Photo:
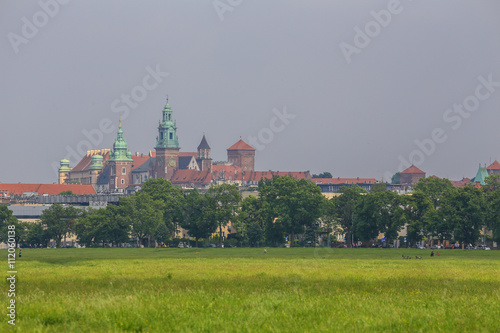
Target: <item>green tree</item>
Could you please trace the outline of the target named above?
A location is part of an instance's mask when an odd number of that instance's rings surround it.
[[[449,216],[446,216],[446,211],[439,209],[433,209],[428,212],[424,217],[424,222],[428,228],[429,234],[438,239],[442,242],[444,240],[449,240],[453,239],[454,225],[454,220],[449,218]],[[443,203],[445,199],[446,201],[446,197],[443,197]]]
[[[68,191],[64,191],[58,194],[61,195],[73,195],[75,194],[71,191],[69,189]]]
[[[487,207],[484,198],[483,190],[474,187],[471,185],[468,186],[449,192],[444,196],[440,206],[439,213],[442,219],[447,221],[453,228],[453,235],[456,240],[464,244],[470,243],[475,244],[480,234],[481,229],[485,224],[487,213]]]
[[[442,179],[435,177],[424,178],[420,179],[418,183],[415,185],[414,190],[422,192],[430,198],[433,203],[435,208],[439,207],[439,202],[442,196],[446,194],[451,191],[455,191],[453,184],[447,179]]]
[[[18,226],[18,222],[17,218],[13,215],[12,211],[5,205],[0,205],[0,242],[7,242],[8,238],[8,226],[10,225],[14,225],[17,230]],[[19,239],[16,232],[16,244]]]
[[[165,223],[160,223],[154,234],[154,236],[155,240],[159,242],[166,243],[167,241],[170,237],[171,233],[169,229],[167,228]]]
[[[352,247],[352,243],[353,235],[352,235],[354,220],[355,212],[359,203],[362,201],[362,193],[364,194],[368,193],[363,189],[356,185],[352,186],[344,186],[340,188],[341,195],[333,198],[334,200],[336,214],[341,228],[346,236],[345,236],[350,247]]]
[[[164,223],[163,216],[164,210],[165,212],[164,203],[160,200],[154,200],[149,194],[142,192],[140,192],[135,195],[120,199],[119,204],[124,216],[128,217],[131,228],[131,233],[137,240],[138,246],[145,239],[147,239],[147,246],[151,248],[151,239],[161,223]]]
[[[181,226],[189,231],[189,235],[195,238],[196,242],[196,247],[198,247],[199,239],[208,239],[216,230],[217,226],[217,222],[215,218],[210,218],[211,215],[209,201],[205,195],[200,194],[196,189],[186,194],[183,209],[183,218],[181,222]]]
[[[40,218],[43,227],[46,231],[47,236],[56,241],[56,247],[60,247],[62,239],[74,232],[74,227],[82,212],[72,206],[63,207],[61,204],[53,204],[49,209],[44,210]]]
[[[247,232],[246,236],[250,244],[254,246],[258,245],[262,240],[264,235],[263,229],[262,228],[258,223],[254,222],[247,225]]]
[[[324,172],[322,173],[318,174],[314,174],[313,173],[312,178],[333,178],[332,174],[329,172]]]
[[[47,242],[51,239],[46,239],[48,238],[46,233],[43,228],[41,223],[28,223],[26,230],[26,232],[25,241],[26,245],[34,247],[40,246],[42,244],[47,244]]]
[[[171,182],[162,178],[158,179],[150,179],[143,184],[140,192],[148,195],[155,201],[159,200],[159,201],[163,202],[163,219],[166,226],[170,231],[173,237],[178,223],[182,220],[183,216],[184,195],[181,189],[178,187],[173,186]]]
[[[107,207],[96,210],[90,210],[86,212],[82,218],[80,218],[76,225],[75,230],[79,243],[87,246],[98,245],[102,245],[110,243],[116,246],[121,243],[125,243],[129,240],[130,226],[130,221],[127,216],[125,216],[120,208],[114,205],[108,205]]]
[[[400,172],[398,172],[392,176],[391,181],[392,184],[400,184]]]
[[[500,189],[496,189],[487,193],[486,195],[488,206],[486,226],[492,231],[493,235],[493,240],[500,243]]]
[[[378,223],[380,207],[379,206],[378,197],[372,193],[370,193],[361,197],[355,209],[353,224],[353,230],[354,238],[363,241],[369,241],[377,237],[379,233],[379,228]]]
[[[269,207],[276,215],[274,216],[290,235],[291,246],[294,246],[295,235],[303,233],[306,226],[312,226],[322,215],[326,199],[322,194],[320,189],[313,183],[305,179],[297,180],[292,177],[287,176],[283,177],[274,177],[271,182],[263,183],[259,185],[260,196],[269,201],[275,207]]]
[[[486,190],[489,191],[495,191],[499,189],[500,189],[500,175],[491,175],[487,177],[486,177],[485,181],[486,185]]]
[[[264,226],[264,232],[266,243],[276,246],[283,243],[285,239],[285,232],[284,225],[277,218],[278,214],[277,209],[277,189],[272,186],[274,180],[270,179],[261,179],[258,186],[259,196],[259,204]]]
[[[371,193],[382,192],[387,190],[387,186],[386,183],[380,182],[381,183],[376,183],[371,186]]]
[[[330,241],[330,234],[335,233],[339,234],[343,232],[338,221],[335,203],[335,199],[333,198],[331,199],[325,199],[324,202],[322,214],[319,220],[319,224],[315,230],[318,234],[327,235],[328,237],[328,241]]]
[[[377,197],[380,210],[378,214],[378,221],[379,231],[383,233],[388,243],[393,240],[397,239],[399,231],[401,230],[405,223],[405,217],[403,207],[402,207],[404,199],[397,193],[390,191],[386,191],[373,194]]]
[[[262,207],[262,201],[256,197],[252,195],[250,195],[242,201],[241,205],[241,209],[238,218],[237,222],[237,226],[238,230],[242,233],[242,239],[248,239],[250,243],[255,244],[261,242],[264,235],[265,224]]]
[[[222,228],[235,218],[241,199],[241,194],[236,186],[227,184],[223,184],[219,186],[212,185],[205,195],[208,202],[205,211],[206,216],[209,220],[209,224],[216,222],[219,229],[219,245],[222,245],[223,237],[222,232]]]
[[[429,236],[433,231],[432,227],[435,223],[437,218],[437,213],[431,200],[428,196],[421,191],[417,190],[410,196],[401,197],[403,198],[407,220],[407,239],[412,245],[420,241],[425,237]]]

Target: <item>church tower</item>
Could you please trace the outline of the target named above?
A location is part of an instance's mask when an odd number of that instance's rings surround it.
[[[120,189],[124,189],[130,184],[131,174],[133,159],[131,158],[131,154],[128,150],[128,146],[126,141],[124,140],[123,135],[122,125],[120,120],[119,128],[117,134],[117,138],[113,145],[113,150],[110,154],[109,163],[110,168],[110,172],[109,189],[112,190]],[[98,162],[96,159],[93,164],[97,166]]]
[[[70,161],[65,158],[64,159],[60,161],[60,167],[58,171],[59,175],[58,183],[61,184],[67,183],[65,182],[69,180],[69,174],[71,170],[70,165]]]
[[[97,154],[92,156],[91,160],[91,164],[89,168],[90,174],[90,184],[96,187],[99,176],[101,173],[104,166],[103,165],[103,156]]]
[[[178,157],[180,148],[176,131],[177,129],[175,121],[173,119],[173,113],[168,103],[168,99],[163,111],[162,120],[159,124],[158,129],[158,135],[155,148],[156,152],[155,173],[155,178],[163,178],[170,180],[178,167]]]
[[[207,170],[211,170],[212,165],[211,150],[211,149],[206,139],[205,135],[203,135],[203,137],[198,147],[197,146],[198,154],[198,158],[201,162],[201,171]]]

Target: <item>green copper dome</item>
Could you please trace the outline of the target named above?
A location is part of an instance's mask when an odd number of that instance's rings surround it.
[[[110,155],[110,160],[108,161],[117,162],[132,162],[131,154],[128,150],[128,146],[126,141],[125,141],[123,137],[123,133],[121,121],[120,120],[119,128],[117,134],[117,138],[114,143],[113,146],[113,151]]]
[[[102,170],[103,166],[103,157],[100,155],[96,155],[92,156],[92,163],[90,167],[88,168],[91,170]]]
[[[70,161],[64,158],[60,161],[60,165],[59,172],[67,172],[71,171],[70,165]]]

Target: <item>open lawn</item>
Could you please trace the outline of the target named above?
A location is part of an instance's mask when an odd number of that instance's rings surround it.
[[[383,249],[357,249],[269,248],[266,255],[262,249],[192,249],[22,249],[23,257],[17,259],[17,315],[15,329],[21,332],[115,332],[119,331],[152,332],[317,332],[383,332],[500,332],[500,251],[460,250],[439,250],[441,256],[430,258],[431,250]],[[8,284],[4,283],[4,290],[0,295],[2,305],[0,331],[6,332],[14,329],[7,322]],[[2,251],[4,259],[4,274],[7,275],[7,251]],[[402,259],[402,254],[412,256],[411,260]],[[422,260],[415,259],[415,255],[422,256]]]

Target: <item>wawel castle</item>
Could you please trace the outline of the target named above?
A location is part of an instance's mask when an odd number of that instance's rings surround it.
[[[65,159],[60,161],[58,184],[77,184],[92,185],[97,193],[116,192],[131,192],[136,190],[146,181],[151,178],[164,178],[183,188],[206,188],[213,184],[229,183],[243,187],[254,187],[263,178],[271,178],[275,175],[283,176],[287,175],[299,179],[303,178],[311,179],[310,171],[296,172],[254,171],[256,150],[241,139],[227,149],[227,161],[221,162],[213,162],[211,155],[211,148],[204,134],[196,152],[181,152],[176,123],[173,119],[173,112],[167,101],[162,113],[162,117],[159,123],[154,152],[132,154],[128,150],[128,146],[120,123],[116,139],[111,149],[90,150],[75,167],[71,167],[69,161]],[[369,181],[375,183],[374,179]]]
[[[154,150],[147,153],[132,153],[128,151],[128,146],[120,123],[116,139],[111,149],[89,150],[76,166],[71,167],[69,160],[63,159],[60,163],[58,184],[72,184],[91,185],[95,193],[131,193],[138,190],[145,181],[152,178],[164,178],[185,189],[192,188],[205,189],[214,184],[218,185],[225,183],[236,185],[242,189],[255,188],[261,179],[270,179],[274,176],[290,176],[296,179],[308,179],[316,183],[324,193],[337,192],[341,186],[359,185],[369,192],[377,180],[373,178],[312,178],[309,171],[288,172],[270,171],[255,171],[255,149],[241,139],[227,149],[227,161],[219,162],[212,161],[211,148],[204,134],[195,152],[181,152],[176,123],[173,117],[173,112],[167,101],[158,125],[158,133]],[[410,191],[420,178],[426,178],[426,173],[413,165],[400,173],[400,184],[387,184],[387,189],[402,192]],[[451,181],[456,186],[464,186],[471,182],[479,186],[484,185],[486,176],[493,174],[500,174],[500,164],[496,161],[489,166],[480,166],[477,175],[473,179],[465,178],[459,181]]]

